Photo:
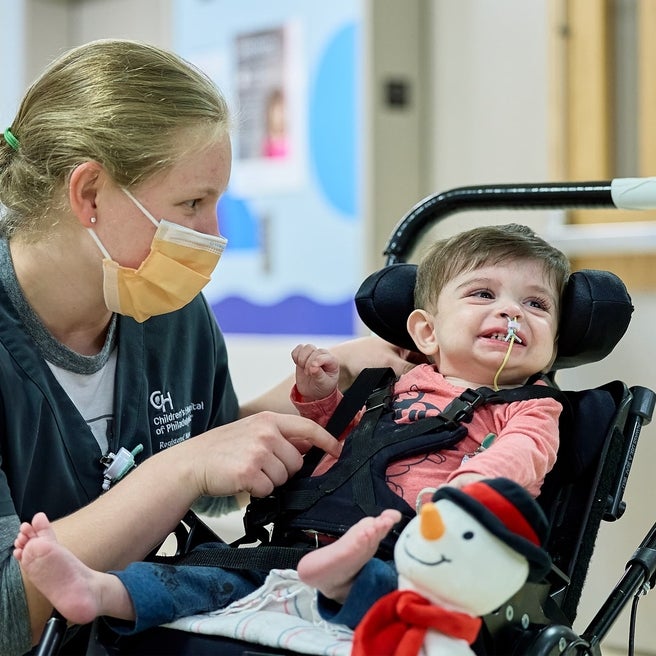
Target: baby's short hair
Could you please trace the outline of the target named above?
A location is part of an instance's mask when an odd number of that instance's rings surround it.
[[[553,286],[559,301],[570,274],[570,263],[565,254],[548,243],[527,226],[515,224],[478,227],[438,241],[431,245],[418,266],[414,296],[415,308],[435,310],[438,298],[445,284],[462,273],[490,265],[519,260],[528,260],[541,262],[544,267],[545,275]]]

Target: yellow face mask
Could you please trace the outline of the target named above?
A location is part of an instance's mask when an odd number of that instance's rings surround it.
[[[208,235],[165,220],[157,221],[131,193],[124,189],[127,196],[157,228],[149,253],[138,269],[122,266],[113,260],[92,228],[87,228],[104,256],[103,265],[103,289],[106,306],[110,310],[133,318],[140,323],[153,316],[165,314],[182,308],[195,298],[209,281],[227,243],[225,237]]]

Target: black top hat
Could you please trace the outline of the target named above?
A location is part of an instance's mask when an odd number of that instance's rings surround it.
[[[433,502],[443,498],[451,500],[475,518],[497,537],[516,551],[526,557],[529,563],[528,581],[539,581],[551,568],[551,558],[542,546],[546,538],[548,522],[541,508],[523,487],[511,480],[502,477],[478,481],[460,488],[444,485],[433,494]]]

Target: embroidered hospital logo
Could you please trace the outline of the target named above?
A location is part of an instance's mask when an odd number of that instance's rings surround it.
[[[150,402],[153,407],[158,410],[164,412],[167,410],[171,410],[173,406],[172,400],[170,392],[165,394],[165,393],[159,390],[155,390],[150,396]]]
[[[183,407],[173,407],[172,396],[170,392],[165,393],[158,390],[152,393],[149,398],[150,405],[159,412],[152,417],[152,429],[159,440],[160,451],[188,439],[191,435],[191,427],[195,413],[204,411],[205,405],[204,401],[186,403]]]

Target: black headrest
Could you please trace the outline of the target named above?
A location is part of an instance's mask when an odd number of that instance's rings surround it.
[[[599,270],[579,270],[570,275],[563,297],[559,333],[557,357],[552,370],[569,368],[602,360],[610,353],[627,330],[633,309],[631,299],[622,280],[611,272]],[[415,307],[413,297],[417,266],[410,263],[399,263],[389,265],[367,277],[360,287],[355,297],[356,308],[365,325],[378,336],[396,345],[413,351],[417,350],[406,328],[406,319]]]

